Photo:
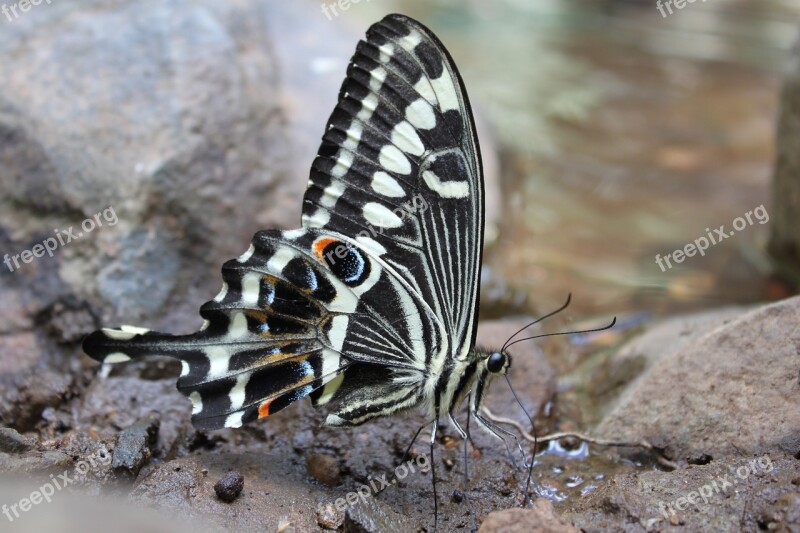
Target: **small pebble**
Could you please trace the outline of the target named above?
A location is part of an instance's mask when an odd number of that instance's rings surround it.
[[[337,510],[333,504],[328,503],[323,507],[319,508],[317,512],[317,524],[324,529],[331,530],[336,530],[341,526],[344,520],[344,514]]]
[[[313,477],[322,483],[329,486],[335,486],[339,484],[340,480],[340,473],[339,460],[333,456],[325,454],[309,454],[306,458],[308,472]]]
[[[243,489],[244,485],[244,478],[241,473],[234,471],[229,472],[213,486],[216,494],[219,499],[230,504],[239,496]]]

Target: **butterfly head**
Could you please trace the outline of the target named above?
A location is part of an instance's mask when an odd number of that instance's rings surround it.
[[[511,357],[507,352],[500,350],[502,351],[495,351],[490,353],[485,357],[484,362],[487,371],[492,374],[499,375],[505,375],[507,372],[511,364]]]

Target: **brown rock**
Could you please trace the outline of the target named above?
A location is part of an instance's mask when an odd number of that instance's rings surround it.
[[[307,456],[306,461],[309,474],[322,483],[329,486],[335,486],[339,484],[340,480],[340,473],[339,460],[335,457],[330,455],[314,453]]]
[[[800,349],[800,296],[756,309],[710,331],[678,351],[665,354],[623,393],[617,405],[601,423],[595,433],[606,438],[635,441],[646,439],[657,446],[664,447],[673,459],[704,463],[710,458],[733,454],[754,454],[782,450],[797,454],[800,448],[800,393],[797,360]]]
[[[579,530],[568,521],[556,514],[552,503],[548,500],[540,498],[534,502],[532,508],[516,508],[492,512],[484,520],[479,529],[479,533],[528,533],[534,531],[538,533],[579,533]]]

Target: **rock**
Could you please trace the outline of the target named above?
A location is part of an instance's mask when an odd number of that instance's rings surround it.
[[[152,322],[162,319],[188,327],[199,323],[196,307],[218,289],[219,280],[209,276],[225,260],[245,250],[253,233],[262,227],[297,226],[301,201],[292,212],[273,199],[286,194],[288,146],[283,121],[285,110],[278,95],[277,75],[267,23],[270,8],[256,1],[236,5],[176,1],[143,11],[112,0],[102,0],[84,5],[49,6],[8,26],[0,39],[0,48],[11,61],[0,74],[0,82],[8,88],[0,102],[0,130],[4,139],[0,153],[4,198],[0,226],[13,237],[7,249],[12,255],[54,236],[53,228],[74,228],[75,241],[59,247],[53,255],[22,266],[16,274],[35,273],[49,265],[57,265],[61,287],[55,294],[78,294],[108,318],[131,320],[146,315]],[[86,219],[98,221],[91,233],[82,224]],[[75,95],[68,106],[60,96]]]
[[[338,485],[340,481],[340,469],[338,459],[332,455],[314,453],[307,456],[306,459],[308,471],[310,475],[320,482],[332,487]]]
[[[526,509],[516,508],[492,512],[485,518],[479,529],[479,533],[525,533],[534,531],[544,533],[579,533],[578,529],[569,522],[556,514],[552,503],[548,500],[541,498],[535,501],[532,508]]]
[[[333,530],[337,529],[342,526],[344,519],[344,515],[339,511],[336,508],[333,504],[329,503],[318,508],[317,513],[317,524],[324,529]]]
[[[343,526],[344,533],[377,533],[387,531],[416,531],[418,527],[426,524],[415,524],[405,516],[398,513],[382,502],[374,498],[368,498],[364,500],[359,500],[357,504],[349,506],[346,511]],[[432,528],[433,515],[430,519]]]
[[[700,336],[680,350],[665,354],[624,392],[617,405],[604,419],[594,433],[608,439],[637,441],[643,438],[664,449],[672,459],[698,463],[704,457],[718,458],[728,455],[757,454],[782,450],[795,454],[800,452],[800,399],[797,360],[800,349],[800,296],[753,310]],[[656,348],[640,347],[644,351]],[[768,412],[781,416],[766,416]]]
[[[0,428],[0,452],[11,453],[20,453],[28,451],[34,448],[34,444],[28,439],[12,428]]]
[[[0,472],[8,473],[16,475],[25,474],[35,474],[37,475],[62,473],[70,467],[73,463],[73,458],[63,452],[55,450],[47,450],[42,452],[34,451],[23,454],[14,454],[0,453]]]
[[[763,529],[774,531],[789,532],[800,531],[800,492],[793,492],[784,494],[778,498],[774,505],[764,511],[758,521],[759,525],[763,524]]]
[[[157,441],[160,423],[157,413],[151,413],[125,429],[120,434],[113,452],[112,467],[117,473],[124,472],[135,477],[141,468],[152,455],[152,449]]]
[[[241,473],[234,471],[230,471],[226,475],[214,484],[214,491],[219,499],[227,503],[233,502],[239,495],[242,491],[244,486],[244,478]]]
[[[315,510],[320,501],[333,499],[322,490],[309,484],[304,473],[289,461],[287,457],[240,451],[235,453],[217,453],[188,457],[156,464],[140,475],[129,498],[132,503],[169,511],[171,515],[176,515],[190,519],[202,519],[206,527],[221,527],[228,531],[277,531],[282,524],[288,524],[297,531],[312,531],[318,528]],[[247,491],[242,491],[234,503],[226,503],[217,496],[214,481],[225,477],[233,469],[247,479]]]
[[[747,310],[742,307],[732,307],[678,316],[666,319],[652,326],[648,330],[629,341],[615,354],[595,371],[588,381],[587,388],[591,395],[598,397],[613,392],[618,393],[620,388],[627,386],[644,373],[665,356],[680,351],[705,334],[741,316]]]
[[[26,367],[7,373],[0,372],[0,424],[13,426],[21,431],[31,431],[39,424],[43,412],[46,408],[61,405],[71,394],[75,381],[75,376],[68,371],[53,363],[47,353],[42,353],[45,349],[37,342],[33,335],[22,334],[4,336],[0,338],[6,340],[14,336],[18,342],[14,342],[10,351],[3,350],[4,347],[0,341],[0,351],[10,364],[15,365],[27,360]]]
[[[193,430],[191,426],[191,404],[175,387],[175,378],[153,381],[146,381],[131,377],[111,377],[106,379],[96,378],[85,392],[79,411],[79,427],[87,429],[101,428],[105,431],[115,428],[133,428],[125,438],[130,438],[130,444],[134,449],[138,446],[137,442],[148,438],[150,424],[155,423],[149,416],[155,412],[158,419],[158,442],[153,442],[150,446],[151,453],[164,457],[169,457]],[[141,421],[145,426],[135,425]]]
[[[797,478],[797,459],[778,452],[757,457],[731,457],[704,465],[693,465],[670,472],[655,470],[616,474],[606,483],[584,497],[573,501],[564,516],[573,521],[576,526],[587,531],[602,531],[619,530],[624,526],[627,531],[690,531],[698,533],[711,533],[719,531],[754,531],[767,530],[766,523],[781,524],[795,512],[793,496],[786,495],[797,491],[791,481]]]

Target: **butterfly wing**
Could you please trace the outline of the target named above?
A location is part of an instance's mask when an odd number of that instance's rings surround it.
[[[312,170],[303,210],[303,230],[258,232],[246,254],[223,265],[223,290],[200,308],[205,326],[195,334],[176,336],[127,327],[97,331],[84,340],[84,351],[98,361],[119,362],[143,355],[165,355],[181,359],[183,370],[177,386],[193,403],[193,423],[200,428],[236,427],[275,412],[310,394],[314,405],[330,405],[329,425],[351,425],[418,404],[428,395],[426,377],[438,374],[447,358],[463,356],[473,342],[482,238],[483,194],[477,142],[466,96],[450,57],[430,31],[407,17],[392,15],[373,26],[358,47]]]
[[[413,354],[433,375],[441,372],[449,358],[464,358],[475,342],[483,232],[483,177],[475,126],[463,84],[449,53],[431,31],[410,18],[391,14],[368,30],[366,39],[358,44],[311,172],[303,206],[303,226],[353,236],[358,243],[383,262],[429,306],[443,330],[443,340],[433,344],[415,343]],[[400,308],[410,322],[418,317],[408,302]],[[417,326],[410,323],[405,328],[412,333]]]

